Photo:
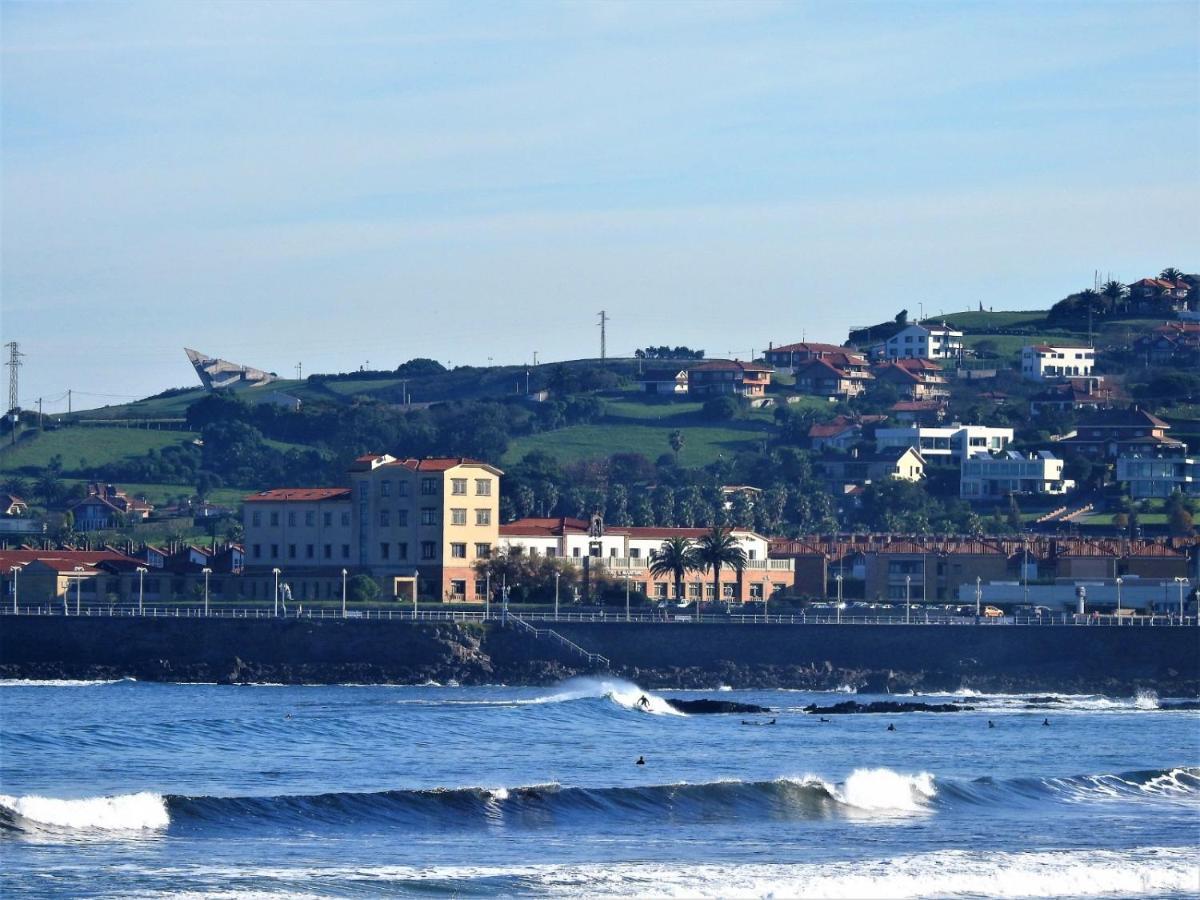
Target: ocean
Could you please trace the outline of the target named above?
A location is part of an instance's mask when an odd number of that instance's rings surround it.
[[[1156,697],[938,695],[916,699],[974,704],[972,712],[821,716],[803,713],[806,704],[896,698],[776,691],[648,692],[650,709],[637,707],[641,689],[627,682],[580,678],[556,687],[177,685],[133,682],[0,682],[0,896],[19,897],[816,897],[1194,897],[1200,890],[1200,712],[1159,710]],[[679,715],[663,701],[666,696],[723,698],[771,707],[767,715]]]

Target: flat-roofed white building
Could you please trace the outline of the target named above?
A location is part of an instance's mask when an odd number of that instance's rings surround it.
[[[911,447],[919,451],[926,462],[962,461],[967,458],[1003,451],[1014,439],[1014,429],[1008,428],[953,423],[945,426],[878,428],[875,433],[876,449],[880,451],[894,447]]]
[[[909,325],[887,340],[884,345],[884,352],[887,359],[892,360],[908,358],[920,358],[933,360],[962,358],[963,350],[963,332],[951,328],[945,325],[926,325],[917,323]]]
[[[1183,454],[1167,455],[1149,455],[1129,454],[1118,457],[1116,468],[1116,481],[1126,487],[1132,499],[1166,498],[1177,492],[1189,497],[1200,497],[1200,458]]]
[[[1048,451],[1039,451],[1028,456],[1011,450],[998,455],[978,456],[962,460],[960,480],[960,497],[964,499],[979,499],[1000,498],[1012,494],[1057,495],[1067,494],[1074,486],[1074,481],[1063,478],[1063,461]]]
[[[1094,348],[1083,347],[1055,346],[1040,344],[1023,347],[1020,353],[1021,372],[1025,379],[1035,381],[1055,381],[1068,378],[1092,378],[1095,355]]]

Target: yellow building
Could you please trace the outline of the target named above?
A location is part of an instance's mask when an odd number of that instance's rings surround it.
[[[267,576],[277,567],[296,600],[340,597],[341,572],[370,574],[380,582],[386,596],[410,600],[415,583],[420,599],[483,601],[484,585],[476,583],[474,564],[491,555],[499,534],[499,479],[501,470],[480,461],[463,458],[398,459],[386,454],[373,454],[358,458],[349,469],[349,488],[275,489],[246,497],[244,512],[247,575]]]

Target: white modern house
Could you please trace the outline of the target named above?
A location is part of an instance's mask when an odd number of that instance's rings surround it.
[[[890,360],[909,358],[920,358],[932,360],[957,359],[963,355],[962,332],[943,325],[927,325],[916,323],[908,326],[887,340],[884,345],[884,355]]]
[[[1116,481],[1124,486],[1132,499],[1166,498],[1177,492],[1187,497],[1200,497],[1200,457],[1181,454],[1171,455],[1157,455],[1128,454],[1118,457],[1116,467]]]
[[[997,455],[977,456],[962,460],[960,480],[960,497],[965,500],[999,498],[1012,494],[1058,495],[1067,494],[1074,486],[1074,481],[1063,478],[1064,461],[1046,450],[1026,456],[1016,451],[1009,450]]]
[[[960,462],[966,458],[1003,451],[1014,438],[1014,429],[953,423],[943,426],[877,428],[875,437],[878,451],[894,447],[911,447],[917,450],[927,462]]]
[[[1021,350],[1020,359],[1022,376],[1027,380],[1040,381],[1056,381],[1068,378],[1092,378],[1095,353],[1094,348],[1080,347],[1054,346],[1041,344],[1026,346]]]

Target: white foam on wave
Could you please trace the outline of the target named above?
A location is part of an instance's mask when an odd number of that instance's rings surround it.
[[[87,687],[108,685],[120,683],[124,681],[135,681],[131,678],[129,679],[97,680],[51,679],[40,680],[34,679],[0,679],[0,687]]]
[[[72,799],[62,799],[33,795],[17,797],[0,795],[0,805],[26,820],[44,826],[76,830],[129,831],[166,828],[170,823],[164,797],[149,791],[132,794]]]
[[[923,772],[913,775],[900,773],[886,768],[855,769],[841,784],[834,784],[814,775],[806,774],[798,778],[786,778],[782,780],[805,787],[816,786],[821,788],[832,798],[839,803],[857,810],[875,813],[896,814],[925,813],[930,811],[929,802],[937,793],[933,774]]]
[[[508,879],[512,893],[576,897],[723,898],[902,898],[978,896],[996,897],[1191,896],[1200,880],[1200,867],[1188,848],[1156,847],[1114,851],[1079,850],[1012,852],[952,850],[891,858],[792,864],[700,864],[622,863],[579,865],[550,864],[505,866],[473,865],[441,866],[277,866],[245,867],[208,866],[155,868],[151,873],[161,878],[254,879],[289,881],[415,882],[427,889],[435,883],[466,892],[474,881]]]
[[[1155,710],[1159,709],[1159,698],[1155,691],[1148,689],[1141,689],[1137,691],[1134,704],[1137,709],[1151,710]]]
[[[555,693],[543,697],[517,702],[532,703],[554,703],[593,698],[606,698],[627,709],[658,715],[680,716],[685,715],[673,708],[663,699],[631,682],[622,679],[581,677],[570,679],[562,684]],[[639,703],[643,696],[649,704],[644,706]]]

